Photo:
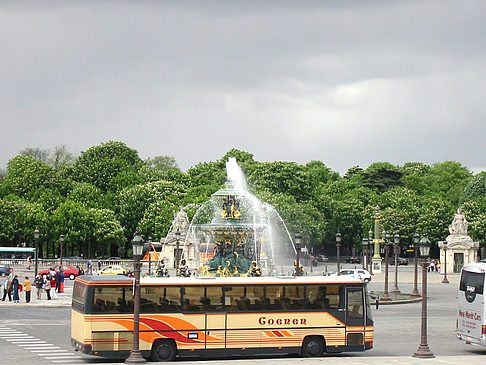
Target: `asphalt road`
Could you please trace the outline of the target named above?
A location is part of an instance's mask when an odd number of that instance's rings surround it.
[[[2,353],[0,364],[65,364],[114,363],[113,361],[98,359],[87,359],[74,352],[70,344],[70,307],[51,307],[3,306],[0,302],[0,346]],[[395,360],[402,364],[404,358],[408,359],[417,349],[420,342],[420,326],[421,302],[398,305],[381,305],[378,310],[373,309],[375,324],[375,341],[373,350],[361,353],[351,353],[336,355],[329,355],[316,362],[346,360],[351,363],[367,363],[373,359],[379,364]],[[486,348],[473,347],[456,339],[455,333],[457,285],[429,284],[428,343],[431,350],[437,356],[469,356],[468,359],[480,358],[486,354]],[[284,357],[280,359],[272,359],[270,363],[308,362],[309,360]],[[369,283],[369,290],[383,290],[383,283],[373,282]],[[401,284],[400,289],[404,292],[412,292],[412,284]],[[270,362],[266,359],[253,359],[252,362]],[[204,361],[211,364],[219,362]],[[178,363],[194,363],[194,361]],[[242,365],[247,361],[241,360]],[[68,281],[68,285],[73,285]]]

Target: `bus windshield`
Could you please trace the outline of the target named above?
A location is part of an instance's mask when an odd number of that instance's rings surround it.
[[[478,294],[483,294],[484,287],[485,273],[480,273],[470,272],[463,269],[460,282],[460,290],[466,292]]]

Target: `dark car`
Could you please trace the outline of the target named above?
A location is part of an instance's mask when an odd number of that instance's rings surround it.
[[[409,263],[407,258],[398,257],[397,262],[398,262],[398,266],[403,265],[403,266],[407,266],[408,264]],[[395,258],[392,258],[390,261],[390,265],[395,265]]]
[[[359,257],[351,256],[353,257],[348,257],[345,259],[345,263],[359,263],[361,262],[361,258]]]
[[[329,260],[330,259],[326,256],[321,254],[319,255],[318,255],[316,259],[317,259],[318,262],[328,262]]]
[[[0,274],[1,276],[5,276],[9,274],[11,269],[11,267],[9,265],[5,264],[0,264]]]

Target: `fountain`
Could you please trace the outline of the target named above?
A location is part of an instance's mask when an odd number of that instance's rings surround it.
[[[289,233],[283,221],[277,211],[269,204],[262,202],[248,191],[244,175],[237,163],[235,158],[231,158],[226,162],[227,180],[224,188],[219,190],[212,195],[211,200],[202,205],[195,214],[189,228],[190,234],[195,238],[196,252],[196,260],[199,260],[198,274],[205,276],[246,276],[261,272],[265,275],[274,275],[278,272],[282,272],[292,265],[296,251]]]

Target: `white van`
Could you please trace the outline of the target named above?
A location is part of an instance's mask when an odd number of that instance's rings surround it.
[[[371,275],[367,270],[363,269],[341,269],[340,271],[340,275],[350,275],[363,281],[367,283],[372,280],[371,279]]]
[[[458,339],[464,341],[469,344],[474,344],[486,346],[486,307],[484,299],[485,276],[486,270],[486,263],[482,262],[470,263],[463,266],[461,274],[458,297],[457,327],[456,332]]]

